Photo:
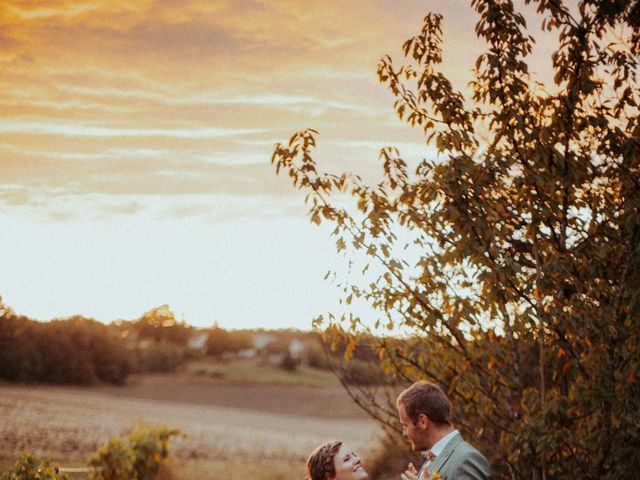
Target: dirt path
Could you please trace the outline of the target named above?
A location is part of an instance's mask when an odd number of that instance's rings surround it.
[[[341,439],[360,450],[373,448],[380,431],[376,424],[356,411],[342,392],[332,392],[321,389],[290,387],[268,387],[199,385],[184,379],[173,384],[156,379],[136,386],[120,388],[36,387],[0,385],[0,454],[15,455],[24,450],[38,455],[85,458],[109,438],[122,435],[138,420],[181,428],[185,435],[173,442],[173,453],[180,458],[208,458],[223,459],[237,457],[303,460],[316,444],[335,438]]]

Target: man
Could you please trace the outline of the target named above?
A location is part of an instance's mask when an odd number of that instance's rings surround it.
[[[426,460],[418,473],[412,463],[401,476],[402,480],[425,480],[437,478],[444,480],[489,480],[491,476],[489,464],[483,455],[463,440],[461,435],[452,425],[449,401],[443,390],[436,385],[426,381],[421,381],[415,383],[400,394],[396,403],[404,437],[408,439],[414,451],[421,451]]]

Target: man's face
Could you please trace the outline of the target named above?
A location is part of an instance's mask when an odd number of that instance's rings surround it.
[[[427,444],[426,433],[427,421],[423,414],[420,416],[418,421],[415,425],[407,414],[404,405],[400,404],[398,407],[399,419],[403,429],[403,437],[409,440],[411,446],[414,451],[421,451],[426,450],[431,447]]]

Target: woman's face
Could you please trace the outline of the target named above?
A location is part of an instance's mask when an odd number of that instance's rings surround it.
[[[361,459],[346,446],[343,443],[334,458],[335,474],[334,480],[368,480],[369,478],[368,474],[361,464]]]

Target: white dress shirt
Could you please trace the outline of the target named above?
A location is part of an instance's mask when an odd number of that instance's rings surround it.
[[[434,444],[430,450],[436,457],[441,454],[446,445],[455,435],[459,433],[457,429],[455,429],[449,433]]]

